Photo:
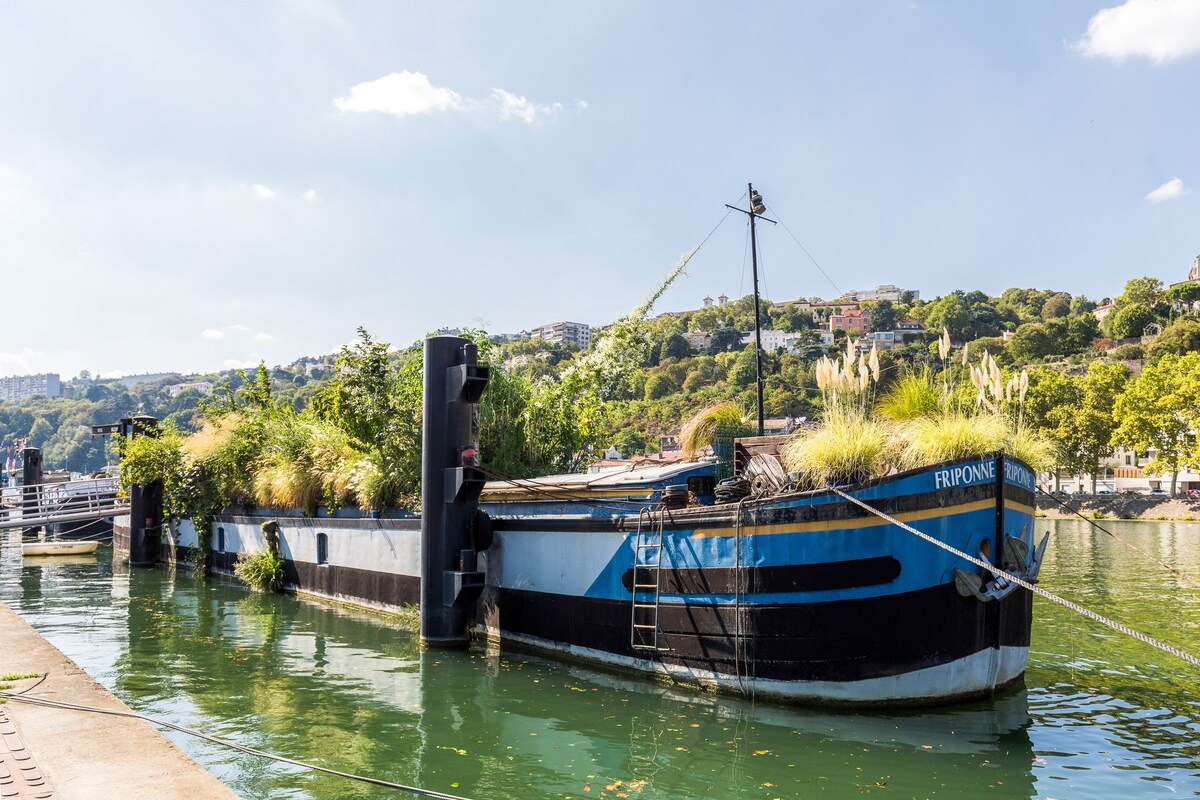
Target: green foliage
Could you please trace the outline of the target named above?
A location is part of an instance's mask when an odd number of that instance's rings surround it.
[[[681,448],[688,459],[695,458],[704,450],[712,446],[718,428],[733,428],[745,425],[749,420],[749,415],[736,403],[727,401],[704,408],[692,416],[682,427],[679,438]]]
[[[1150,306],[1141,302],[1131,302],[1112,312],[1105,320],[1107,334],[1115,339],[1130,338],[1142,336],[1147,325],[1156,321],[1159,317]]]
[[[1172,353],[1176,355],[1183,355],[1187,353],[1200,351],[1200,321],[1190,318],[1180,318],[1164,329],[1148,346],[1148,357],[1153,358],[1166,353]]]
[[[1115,347],[1110,353],[1111,357],[1118,360],[1138,360],[1144,358],[1145,355],[1143,346],[1139,344],[1127,344]]]
[[[1044,324],[1034,323],[1021,325],[1008,343],[1008,351],[1014,363],[1023,364],[1039,361],[1046,356],[1055,352],[1056,343],[1047,332]]]
[[[161,428],[158,436],[139,436],[130,440],[121,440],[122,459],[120,477],[120,491],[126,495],[133,484],[144,485],[160,481],[164,484],[164,490],[168,495],[176,491],[183,472],[185,457],[180,432],[172,425],[166,424]]]
[[[1175,495],[1175,484],[1179,470],[1184,467],[1200,465],[1196,434],[1200,427],[1200,353],[1190,353],[1180,356],[1167,352],[1155,362],[1148,365],[1137,379],[1132,380],[1116,400],[1114,420],[1117,426],[1112,438],[1114,444],[1127,446],[1141,453],[1154,451],[1154,458],[1143,469],[1152,474],[1172,473],[1171,495]]]
[[[893,461],[891,434],[887,427],[858,408],[838,405],[828,410],[821,426],[815,430],[800,432],[783,447],[782,458],[785,468],[790,472],[799,472],[805,485],[816,488],[832,484],[858,483],[876,475],[885,474]]]
[[[876,411],[883,418],[896,422],[900,422],[917,418],[933,416],[942,410],[942,390],[932,372],[926,367],[919,370],[905,370],[901,376],[891,384],[888,390],[877,402]]]
[[[235,563],[234,570],[236,576],[254,589],[264,592],[279,592],[283,588],[285,581],[284,560],[282,556],[277,522],[267,521],[260,525],[266,547],[259,550],[248,550],[241,553]]]
[[[898,424],[896,428],[900,445],[898,460],[902,468],[908,469],[931,465],[939,462],[1003,451],[1010,436],[1010,422],[1004,415],[997,413],[971,414],[951,406],[937,415],[915,417]]]

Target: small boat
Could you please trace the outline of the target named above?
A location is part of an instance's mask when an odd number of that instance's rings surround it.
[[[60,556],[89,554],[95,552],[100,542],[92,541],[47,540],[22,543],[22,556]]]

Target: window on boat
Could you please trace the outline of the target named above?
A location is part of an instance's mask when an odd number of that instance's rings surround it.
[[[326,533],[317,533],[317,564],[328,564],[328,538]]]
[[[225,553],[225,531],[223,527],[218,527],[217,532],[217,553]]]

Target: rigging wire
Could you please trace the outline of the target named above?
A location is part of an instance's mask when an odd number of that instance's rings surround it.
[[[1,698],[40,706],[137,719],[250,755],[268,759],[319,772],[380,787],[394,789],[418,796],[447,800],[468,800],[460,796],[336,770],[246,746],[229,740],[206,734],[191,728],[135,712],[89,706],[29,696],[20,693],[0,691]]]
[[[769,209],[773,214],[779,223],[826,279],[839,295],[843,295],[844,293],[810,253],[786,224],[777,212],[772,207],[768,206]]]

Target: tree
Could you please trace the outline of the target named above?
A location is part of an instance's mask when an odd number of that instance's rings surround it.
[[[1014,363],[1021,364],[1039,360],[1052,353],[1055,347],[1055,343],[1047,333],[1045,326],[1035,323],[1028,323],[1020,326],[1008,343],[1008,349]]]
[[[1113,408],[1126,385],[1126,372],[1123,366],[1118,364],[1107,364],[1097,361],[1089,365],[1088,373],[1082,380],[1082,394],[1078,408],[1069,409],[1070,420],[1062,420],[1066,425],[1075,429],[1078,440],[1078,464],[1083,471],[1092,475],[1092,493],[1096,492],[1096,476],[1099,470],[1101,461],[1113,453],[1112,437],[1117,425],[1113,415]]]
[[[872,329],[882,331],[889,331],[894,329],[896,320],[896,311],[892,302],[885,299],[862,304],[870,310]]]
[[[1181,318],[1163,330],[1148,346],[1148,354],[1150,358],[1154,358],[1164,353],[1173,353],[1177,355],[1200,351],[1200,321],[1188,318]]]
[[[1083,295],[1077,295],[1071,300],[1070,307],[1070,312],[1072,315],[1089,314],[1095,309],[1097,304]]]
[[[1172,304],[1182,306],[1185,310],[1191,307],[1196,301],[1200,300],[1200,282],[1188,281],[1172,287],[1163,295],[1163,299]]]
[[[956,294],[949,294],[935,301],[931,305],[925,324],[930,331],[939,331],[944,328],[948,330],[952,339],[959,341],[968,341],[971,337],[971,311],[964,298]]]
[[[666,373],[656,371],[647,378],[644,391],[646,400],[659,400],[671,393],[676,388]]]
[[[1149,307],[1155,304],[1162,289],[1162,283],[1160,279],[1149,276],[1131,279],[1126,282],[1124,293],[1115,302],[1117,308],[1132,304],[1141,304]]]
[[[1065,293],[1060,293],[1052,296],[1044,302],[1041,312],[1042,319],[1048,320],[1066,316],[1070,313],[1070,295]]]
[[[1147,472],[1158,474],[1169,471],[1172,475],[1171,494],[1174,496],[1179,469],[1197,464],[1196,432],[1200,419],[1200,353],[1189,353],[1183,356],[1167,353],[1156,362],[1147,366],[1139,377],[1129,382],[1115,403],[1115,418],[1117,428],[1113,435],[1113,444],[1128,446],[1141,454],[1153,452],[1153,459],[1144,467]]]
[[[46,442],[54,432],[54,429],[48,421],[42,417],[38,417],[34,422],[28,433],[28,442],[31,447],[42,448]]]
[[[1080,381],[1059,372],[1042,367],[1030,372],[1030,385],[1023,412],[1028,423],[1051,443],[1054,449],[1055,469],[1055,489],[1059,488],[1059,472],[1063,468],[1078,472],[1081,441],[1078,428],[1071,422],[1077,410],[1082,405],[1083,393]]]
[[[679,333],[672,333],[664,339],[660,348],[660,361],[670,358],[679,359],[685,358],[691,355],[691,347],[687,339]]]
[[[715,355],[719,353],[730,352],[742,349],[742,335],[736,328],[726,325],[720,325],[711,332],[708,350],[708,355]]]
[[[1105,319],[1108,334],[1115,339],[1139,337],[1143,335],[1146,326],[1157,320],[1157,316],[1148,304],[1138,301],[1122,305]]]

